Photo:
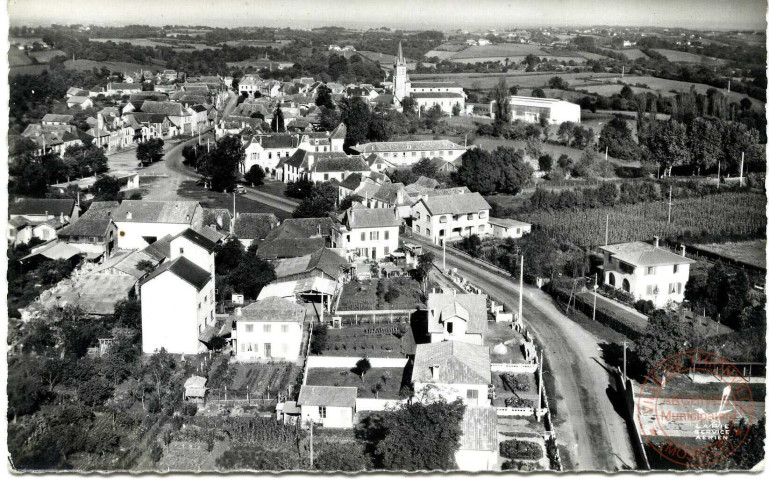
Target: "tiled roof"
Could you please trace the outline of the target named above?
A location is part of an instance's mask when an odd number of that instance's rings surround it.
[[[497,413],[495,407],[486,407],[468,406],[465,410],[462,422],[462,435],[460,441],[460,450],[489,451],[496,451],[498,443],[497,418]]]
[[[136,101],[154,101],[165,102],[168,100],[168,96],[166,93],[153,91],[149,91],[145,92],[137,92],[129,95],[129,102],[133,104]]]
[[[336,284],[334,280],[320,277],[310,277],[293,280],[279,281],[267,285],[259,292],[258,299],[273,297],[287,298],[288,297],[295,298],[299,295],[311,293],[320,293],[329,295],[333,295],[336,289]]]
[[[275,266],[275,274],[278,279],[303,273],[318,269],[331,277],[336,278],[340,275],[340,266],[347,263],[344,258],[327,248],[324,247],[319,250],[311,254],[299,257],[282,259]]]
[[[62,214],[66,216],[72,216],[75,206],[75,200],[71,199],[24,198],[9,202],[8,209],[10,215],[44,215],[47,211],[48,215],[58,216]]]
[[[263,149],[279,149],[296,148],[299,144],[297,136],[289,134],[273,134],[271,135],[259,135],[251,137],[250,143],[259,143]]]
[[[200,225],[207,226],[216,225],[216,229],[228,232],[230,228],[230,224],[232,216],[229,210],[221,208],[202,208]]]
[[[262,240],[267,236],[270,231],[278,226],[279,222],[278,218],[273,213],[240,213],[234,221],[234,226],[233,233],[238,239],[245,240]]]
[[[149,123],[152,124],[162,124],[168,117],[168,115],[161,113],[134,112],[133,112],[131,112],[125,116],[129,117],[133,117],[135,121],[141,124]]]
[[[213,251],[216,246],[216,242],[212,241],[200,233],[189,228],[184,230],[184,231],[177,235],[177,237],[182,237],[188,240],[204,249],[209,253],[213,252]]]
[[[91,236],[96,237],[101,237],[106,236],[109,228],[112,221],[109,214],[101,214],[101,212],[92,212],[90,208],[84,215],[80,217],[74,222],[63,228],[58,234],[60,238],[67,237]]]
[[[234,315],[232,320],[250,322],[292,322],[303,323],[306,310],[304,306],[300,305],[293,301],[278,297],[268,297],[250,304],[241,309],[241,315]]]
[[[170,243],[175,237],[171,235],[166,235],[166,236],[149,245],[142,250],[158,261],[161,261],[171,257],[171,252]]]
[[[290,238],[308,238],[320,235],[326,237],[331,236],[331,230],[334,224],[333,220],[328,217],[312,218],[286,219],[266,237],[266,240],[270,240]]]
[[[351,190],[355,190],[362,183],[363,177],[361,173],[355,173],[348,175],[338,186]]]
[[[420,140],[416,141],[373,142],[359,145],[352,148],[359,153],[394,152],[404,151],[463,150],[466,148],[448,140]]]
[[[319,159],[314,163],[312,170],[316,172],[365,172],[370,171],[370,168],[360,155],[355,155],[344,158],[342,157]]]
[[[462,89],[461,85],[454,82],[416,82],[412,81],[410,84],[411,88],[452,88],[456,89],[457,88]]]
[[[316,163],[330,159],[346,159],[347,155],[342,152],[309,152],[302,148],[300,148],[294,152],[285,163],[300,170],[305,169],[309,169],[310,159],[311,157]]]
[[[136,200],[124,200],[119,207],[114,213],[113,218],[115,222],[152,223],[190,224],[199,205],[197,201],[158,201]]]
[[[354,408],[356,403],[357,395],[357,387],[312,386],[304,385],[301,388],[298,400],[298,405],[340,407],[345,407]]]
[[[439,333],[444,331],[442,323],[453,316],[457,316],[464,319],[467,323],[466,333],[471,334],[485,333],[487,328],[487,315],[486,304],[487,296],[482,294],[431,293],[428,298],[427,306],[428,310],[428,333]]]
[[[350,209],[343,213],[342,222],[351,229],[364,228],[387,227],[392,227],[399,226],[401,222],[394,210],[388,208],[386,209],[358,209],[354,210]]]
[[[309,254],[325,246],[325,240],[321,237],[315,237],[313,238],[281,238],[270,240],[269,238],[260,243],[257,253],[259,257],[268,259],[297,257]]]
[[[639,267],[697,263],[693,260],[674,253],[664,248],[656,247],[653,245],[643,242],[631,242],[629,243],[617,244],[600,247],[599,248],[610,253],[612,257],[629,264]]]
[[[89,100],[89,96],[71,96],[68,100],[67,98],[67,103],[80,104],[84,103]]]
[[[129,90],[142,91],[142,83],[123,83],[113,82],[108,86],[113,90]]]
[[[184,257],[180,256],[170,262],[164,263],[144,280],[143,285],[145,285],[153,279],[167,271],[177,276],[191,285],[199,291],[208,284],[211,279],[210,273]]]
[[[483,210],[489,210],[490,206],[486,200],[477,192],[452,195],[442,195],[434,196],[428,195],[427,198],[422,198],[420,201],[424,203],[430,213],[434,215],[447,214],[455,214],[476,213]]]
[[[531,224],[524,222],[512,219],[506,219],[494,217],[489,217],[488,223],[501,226],[508,227],[531,227]]]
[[[383,183],[380,187],[371,197],[375,199],[391,205],[402,205],[411,204],[408,201],[408,195],[405,190],[405,186],[401,183]],[[401,192],[401,201],[398,203],[398,193]]]
[[[161,101],[145,100],[140,110],[145,113],[160,113],[171,116],[188,116],[189,114],[180,103]]]
[[[346,138],[347,128],[345,124],[341,123],[331,132],[330,137],[332,139],[340,139],[344,140]]]
[[[487,385],[491,383],[490,355],[488,347],[484,346],[454,341],[446,341],[437,343],[417,344],[412,377],[413,382],[451,384],[482,384]],[[439,366],[438,380],[433,380],[433,373],[432,368],[435,364]]]
[[[117,270],[133,277],[137,280],[145,276],[146,272],[137,268],[137,264],[142,261],[151,261],[153,265],[157,265],[159,261],[142,249],[141,251],[127,251],[117,252],[110,258],[96,268],[92,273],[96,273],[112,269]]]
[[[464,98],[461,94],[457,93],[447,92],[413,92],[409,95],[416,99],[441,98],[459,99]]]
[[[49,122],[68,123],[74,120],[74,116],[70,115],[47,114],[42,118],[42,122]]]

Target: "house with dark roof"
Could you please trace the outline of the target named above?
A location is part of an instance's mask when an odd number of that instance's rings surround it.
[[[346,249],[349,256],[376,260],[387,256],[398,248],[399,232],[401,222],[396,209],[350,208],[333,217],[335,221],[333,228],[332,247]]]
[[[288,281],[316,277],[324,278],[335,281],[339,280],[343,274],[343,268],[349,264],[341,255],[332,249],[324,247],[317,251],[300,257],[281,259],[274,263],[276,278],[280,281]]]
[[[301,419],[302,425],[312,422],[327,428],[352,428],[355,422],[357,393],[357,387],[316,386],[302,385],[298,399],[297,404],[301,409]]]
[[[74,121],[74,116],[65,114],[61,115],[57,114],[45,114],[40,122],[44,125],[66,125]]]
[[[131,83],[109,82],[106,87],[105,95],[123,95],[141,92],[142,90],[142,83]]]
[[[411,380],[414,384],[415,398],[422,402],[429,403],[441,397],[450,402],[460,398],[467,406],[490,406],[488,386],[492,383],[489,347],[457,341],[444,341],[436,343],[417,344]]]
[[[248,172],[252,166],[259,165],[265,172],[269,176],[273,178],[277,177],[277,166],[281,159],[288,159],[298,148],[300,138],[296,135],[281,133],[278,134],[256,135],[251,136],[245,143],[245,160],[243,164],[243,173]]]
[[[299,304],[291,300],[277,297],[269,297],[257,301],[242,308],[238,307],[230,318],[233,323],[232,338],[233,349],[238,361],[252,361],[259,360],[270,361],[275,360],[295,362],[300,355],[306,309],[305,304]]]
[[[259,245],[257,255],[262,258],[269,259],[293,258],[311,254],[326,246],[330,246],[332,233],[334,226],[334,220],[329,217],[315,218],[287,219],[271,231]]]
[[[67,107],[72,108],[76,107],[82,109],[80,110],[85,110],[93,107],[93,102],[89,96],[70,96],[66,101]]]
[[[490,206],[486,200],[477,192],[449,195],[435,195],[431,193],[426,193],[411,207],[412,225],[414,233],[428,238],[435,244],[439,245],[444,241],[453,242],[474,234],[483,237],[492,233],[488,223]]]
[[[193,226],[193,220],[196,216],[197,210],[201,208],[198,202],[192,201],[158,201],[136,200],[124,200],[113,213],[113,220],[118,228],[118,247],[122,249],[141,249],[167,235],[176,235]]]
[[[233,235],[243,244],[246,249],[255,243],[258,245],[266,238],[268,234],[280,224],[279,220],[273,213],[237,213],[236,217],[233,221]]]
[[[17,198],[16,200],[9,202],[8,209],[10,219],[21,217],[30,222],[45,221],[53,219],[57,217],[62,218],[66,222],[70,222],[76,220],[79,216],[79,206],[74,199],[27,198]]]
[[[684,290],[689,277],[690,265],[696,263],[693,259],[685,257],[685,248],[678,254],[659,246],[659,238],[655,237],[653,243],[636,242],[608,245],[599,247],[603,254],[602,277],[603,283],[632,295],[637,300],[648,300],[653,302],[656,308],[665,308],[670,302],[679,303],[684,300]]]
[[[427,306],[428,312],[428,333],[431,343],[446,341],[458,341],[475,344],[482,345],[487,326],[488,319],[486,302],[488,297],[484,294],[458,294],[454,292],[447,293],[431,293],[428,298]]]
[[[208,350],[201,338],[205,331],[216,324],[215,313],[215,297],[214,278],[209,271],[202,268],[185,256],[181,255],[169,261],[165,262],[141,282],[142,338],[142,351],[146,354],[156,353],[162,348],[172,354],[198,354]]]
[[[101,202],[94,201],[87,211],[75,221],[64,227],[58,234],[59,240],[75,247],[94,259],[102,258],[107,259],[116,247],[118,231],[117,227],[112,220],[112,213],[119,205],[117,201]]]
[[[163,101],[145,100],[141,106],[141,112],[146,113],[160,114],[167,115],[172,123],[179,126],[181,133],[191,134],[196,132],[194,121],[195,117],[192,112],[182,104],[168,101]]]

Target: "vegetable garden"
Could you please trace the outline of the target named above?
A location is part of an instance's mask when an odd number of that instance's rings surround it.
[[[582,246],[604,245],[606,216],[609,215],[609,244],[651,239],[655,236],[671,240],[688,239],[750,238],[764,235],[766,228],[765,208],[766,196],[750,193],[725,193],[673,201],[671,223],[667,224],[668,210],[667,202],[661,201],[583,210],[543,211],[521,215],[518,219],[541,227],[556,241]]]

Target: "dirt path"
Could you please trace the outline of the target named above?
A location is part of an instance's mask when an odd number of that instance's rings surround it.
[[[598,339],[560,313],[549,296],[536,288],[524,286],[523,312],[525,321],[544,346],[545,353],[556,382],[557,416],[561,421],[555,420],[559,444],[567,450],[572,469],[612,471],[634,468],[636,464],[624,419],[610,399],[609,394],[614,389],[613,380],[602,361]],[[511,307],[517,308],[518,285],[509,279],[485,269],[477,263],[447,252],[446,263],[449,268],[456,267],[468,280],[493,296],[503,300],[509,312]],[[442,263],[442,250],[417,238],[411,238],[436,255],[436,263]]]

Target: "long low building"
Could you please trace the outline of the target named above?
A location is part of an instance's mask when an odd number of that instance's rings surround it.
[[[448,140],[421,140],[417,141],[374,142],[357,145],[352,149],[363,155],[376,154],[387,160],[396,166],[411,166],[423,158],[441,158],[452,163],[466,152],[466,147],[457,144]]]
[[[579,105],[569,102],[557,99],[516,96],[509,96],[510,116],[512,121],[519,120],[529,123],[539,123],[542,119],[546,120],[551,124],[560,124],[569,121],[577,123],[581,122],[581,109]]]

